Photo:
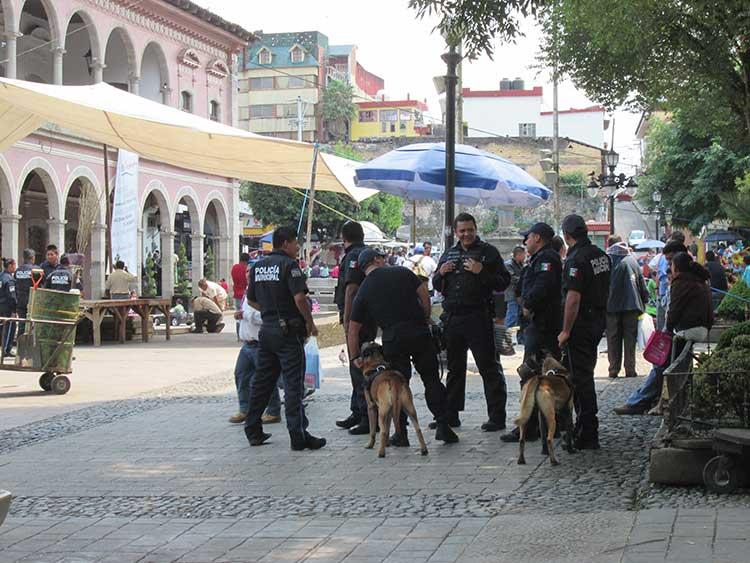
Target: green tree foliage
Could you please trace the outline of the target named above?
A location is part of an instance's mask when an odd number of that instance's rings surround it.
[[[672,212],[672,222],[679,225],[686,225],[696,232],[716,218],[726,216],[726,211],[721,205],[721,196],[734,193],[736,189],[736,178],[743,175],[750,164],[750,158],[744,154],[736,152],[726,146],[716,137],[697,136],[683,123],[682,114],[678,113],[667,123],[654,123],[648,138],[648,149],[646,157],[647,173],[639,179],[638,199],[647,207],[653,207],[651,195],[657,189],[662,195],[662,206]]]
[[[181,243],[177,251],[177,255],[178,259],[176,264],[175,279],[175,295],[180,296],[187,296],[190,292],[190,286],[189,267],[186,250],[184,243]]]
[[[744,321],[746,318],[746,314],[750,306],[750,289],[741,279],[732,286],[732,287],[727,295],[725,295],[717,311],[718,316],[725,319],[738,320]]]
[[[556,58],[562,73],[568,75],[590,98],[612,109],[625,103],[636,109],[661,109],[683,112],[683,126],[700,138],[721,135],[723,144],[732,148],[750,141],[750,42],[748,38],[750,11],[746,0],[558,0],[548,3],[541,18],[546,35],[543,47],[543,61],[549,67]]]
[[[353,100],[354,93],[352,85],[343,81],[331,80],[323,92],[321,102],[321,114],[323,119],[326,123],[328,132],[333,138],[340,139],[346,137],[350,120],[357,115],[357,107]]]
[[[155,297],[157,293],[156,274],[156,266],[153,258],[149,255],[146,260],[145,269],[143,273],[146,283],[143,292],[145,297]]]
[[[215,256],[213,250],[213,246],[209,245],[205,253],[204,262],[204,277],[208,280],[215,281]]]
[[[744,177],[736,179],[736,189],[733,193],[723,194],[721,196],[722,209],[727,219],[733,222],[735,226],[744,227],[750,226],[750,172],[747,172]]]

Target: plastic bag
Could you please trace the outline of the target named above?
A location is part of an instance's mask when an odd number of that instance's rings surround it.
[[[671,335],[665,332],[659,331],[654,331],[648,340],[643,355],[646,360],[656,366],[665,366],[670,358],[672,340]]]
[[[637,345],[640,350],[645,350],[648,341],[655,329],[653,319],[650,314],[644,313],[638,318],[637,341]]]
[[[320,388],[322,369],[320,355],[316,337],[310,337],[305,345],[305,385],[310,388],[318,389]]]

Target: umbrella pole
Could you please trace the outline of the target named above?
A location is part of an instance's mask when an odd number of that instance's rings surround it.
[[[314,204],[315,196],[315,186],[317,165],[319,150],[319,145],[315,143],[314,148],[312,169],[309,192],[308,207],[305,248],[305,261],[307,269],[311,266],[310,261],[312,250],[312,239],[311,241]]]
[[[411,227],[412,241],[415,248],[417,244],[416,225],[416,200],[412,200],[412,223]]]

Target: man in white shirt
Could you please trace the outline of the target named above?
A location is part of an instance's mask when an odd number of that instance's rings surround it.
[[[197,283],[200,289],[201,295],[210,299],[216,303],[222,311],[226,309],[226,304],[228,296],[226,290],[217,283],[203,278]]]
[[[129,299],[131,287],[138,279],[135,275],[129,273],[123,261],[116,261],[114,269],[105,282],[105,287],[110,293],[110,299]]]
[[[243,344],[238,355],[234,372],[239,404],[239,412],[229,418],[229,422],[239,424],[245,421],[249,407],[251,383],[256,371],[259,333],[262,323],[261,312],[250,307],[245,296],[241,307],[235,314],[235,319],[239,321],[239,336]],[[281,402],[278,387],[275,387],[265,413],[261,418],[264,424],[281,422]]]
[[[408,260],[405,265],[411,269],[413,273],[423,281],[427,281],[429,291],[432,292],[432,276],[437,268],[437,264],[433,258],[426,252],[426,246],[416,246],[414,250],[414,255],[408,258]]]

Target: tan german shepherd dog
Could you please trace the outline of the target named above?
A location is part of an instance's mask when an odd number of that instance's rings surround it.
[[[420,446],[421,455],[427,455],[428,451],[422,432],[419,425],[413,401],[413,397],[405,377],[399,372],[389,368],[384,358],[381,346],[373,342],[363,344],[360,355],[362,360],[362,370],[365,376],[365,396],[368,407],[368,414],[370,430],[369,441],[366,448],[370,449],[374,448],[376,429],[379,423],[380,431],[380,447],[378,451],[378,457],[385,458],[385,449],[388,444],[391,419],[393,420],[396,433],[400,433],[400,414],[403,409],[411,420]]]
[[[553,443],[556,427],[556,414],[560,412],[563,417],[561,421],[565,435],[565,449],[570,453],[574,453],[573,442],[573,426],[572,415],[574,406],[573,395],[573,388],[569,372],[553,356],[547,356],[543,363],[541,374],[534,376],[526,382],[522,392],[520,414],[515,423],[520,431],[518,464],[526,464],[524,453],[525,443],[526,425],[532,415],[535,406],[539,408],[540,435],[544,441],[543,430],[546,422],[547,433],[543,453],[548,453],[551,465],[559,464],[554,452]]]

